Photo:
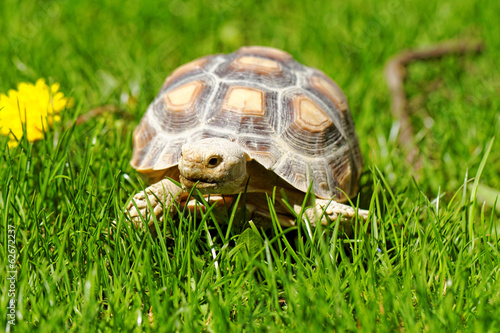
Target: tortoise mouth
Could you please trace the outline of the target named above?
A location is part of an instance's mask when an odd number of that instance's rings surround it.
[[[215,189],[219,186],[217,182],[209,182],[201,179],[197,179],[187,178],[181,175],[180,174],[179,179],[184,189],[191,189],[195,187],[195,186],[199,189]]]

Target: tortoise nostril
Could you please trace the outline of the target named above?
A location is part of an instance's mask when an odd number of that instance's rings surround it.
[[[212,156],[214,157],[210,157],[210,159],[208,161],[208,167],[212,167],[211,168],[218,166],[221,163],[222,159],[218,156]]]

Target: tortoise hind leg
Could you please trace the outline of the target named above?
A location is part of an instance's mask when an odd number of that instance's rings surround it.
[[[165,208],[169,209],[169,214],[173,213],[175,209],[173,201],[180,203],[180,197],[179,193],[184,191],[169,179],[164,179],[148,187],[143,191],[136,193],[125,209],[125,213],[136,226],[142,228],[143,224],[142,221],[148,221],[148,225],[151,226],[154,220],[153,213],[159,221],[163,220],[163,209]]]

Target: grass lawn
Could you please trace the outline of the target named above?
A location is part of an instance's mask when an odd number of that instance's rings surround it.
[[[53,332],[62,331],[180,331],[184,332],[271,331],[319,332],[323,331],[496,332],[500,326],[500,208],[494,204],[500,189],[500,27],[498,20],[500,0],[309,1],[177,0],[163,2],[139,1],[0,0],[0,94],[16,88],[19,82],[35,82],[40,78],[61,84],[60,90],[75,100],[40,142],[21,141],[17,147],[8,149],[8,137],[0,137],[0,330]],[[222,225],[229,219],[208,214],[197,222],[188,212],[168,222],[175,239],[167,238],[163,228],[156,239],[149,232],[127,227],[122,211],[126,200],[146,185],[128,163],[132,154],[132,132],[168,74],[178,66],[206,54],[231,52],[243,45],[265,45],[282,48],[306,65],[320,68],[340,84],[349,100],[366,165],[361,182],[360,207],[373,210],[372,218],[353,235],[345,235],[337,223],[308,232],[302,223],[288,230],[245,229],[244,221],[236,221],[230,230]],[[384,63],[399,51],[456,39],[483,40],[486,47],[481,55],[450,56],[409,66],[406,89],[422,163],[418,171],[408,164],[396,140],[397,126],[390,112],[390,95],[383,75]],[[104,113],[80,125],[72,125],[77,116],[102,105],[112,105],[123,111]],[[15,233],[15,261],[10,256],[9,239]]]

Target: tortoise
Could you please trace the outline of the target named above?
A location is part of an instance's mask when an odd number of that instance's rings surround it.
[[[363,160],[347,100],[339,86],[322,71],[297,63],[288,52],[269,47],[251,46],[241,48],[233,53],[205,56],[181,66],[168,76],[155,100],[151,103],[133,134],[134,149],[131,165],[148,179],[150,186],[136,195],[126,208],[127,215],[138,225],[144,220],[152,226],[153,214],[162,221],[164,208],[168,209],[167,214],[175,214],[174,202],[185,206],[194,186],[212,203],[223,205],[231,203],[236,195],[246,191],[245,205],[251,219],[266,221],[270,216],[266,195],[275,195],[275,209],[280,225],[287,227],[296,224],[295,216],[300,212],[307,192],[311,191],[316,201],[303,212],[312,224],[327,223],[340,217],[347,222],[357,216],[367,219],[368,211],[355,209],[343,203],[357,194]],[[175,184],[180,181],[182,188]]]

